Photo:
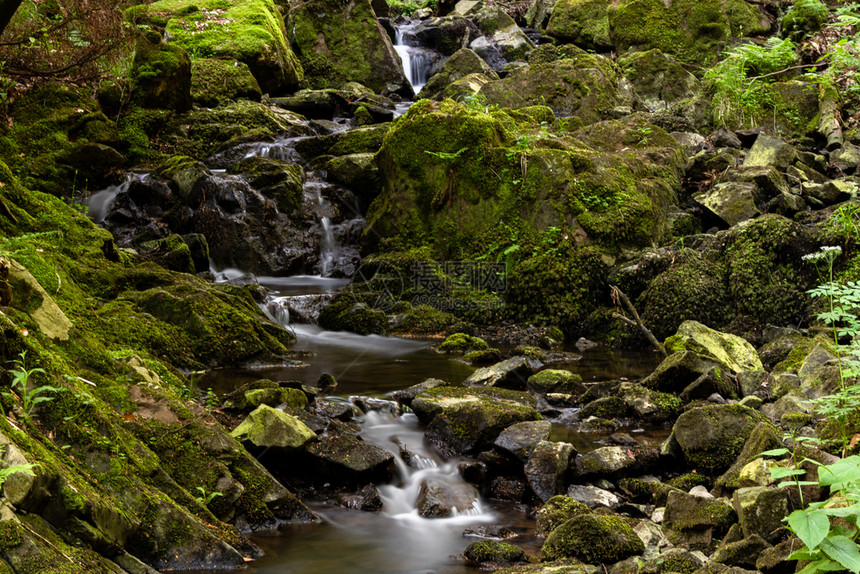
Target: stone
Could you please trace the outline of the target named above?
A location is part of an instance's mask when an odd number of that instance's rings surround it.
[[[693,155],[700,151],[706,142],[704,136],[691,132],[671,132],[670,134],[684,149],[688,155]]]
[[[491,366],[478,369],[463,382],[463,386],[472,387],[481,386],[507,388],[521,390],[525,390],[527,379],[543,365],[535,359],[523,356],[516,356]]]
[[[622,383],[617,390],[617,395],[627,406],[629,410],[638,419],[656,423],[672,420],[677,417],[684,401],[674,396],[649,389],[640,384],[628,383]]]
[[[828,206],[843,202],[852,197],[852,192],[856,192],[856,185],[845,182],[830,181],[826,183],[816,183],[804,182],[802,185],[803,194],[819,201],[824,205]]]
[[[763,413],[775,422],[780,422],[785,415],[797,413],[808,414],[810,401],[807,397],[796,392],[786,394],[773,403],[765,405],[761,409]]]
[[[423,424],[427,424],[427,439],[444,452],[454,454],[478,453],[489,448],[504,429],[515,423],[541,419],[535,407],[537,401],[526,393],[494,388],[439,387],[420,393],[412,402],[412,408]]]
[[[391,392],[388,396],[389,396],[403,405],[410,406],[413,400],[422,392],[442,386],[446,386],[448,384],[441,379],[429,378],[418,384],[411,386],[406,389]]]
[[[563,43],[570,43],[587,49],[602,50],[610,48],[612,44],[610,37],[608,14],[608,4],[601,0],[558,0],[553,5],[551,15],[547,24],[547,34]]]
[[[418,98],[434,98],[443,92],[447,86],[471,74],[480,74],[486,76],[488,80],[499,80],[498,74],[481,58],[473,50],[462,48],[449,57],[444,63],[439,71],[430,77],[422,88]]]
[[[12,259],[2,258],[0,266],[5,267],[12,296],[12,306],[28,314],[38,326],[40,331],[47,337],[61,341],[68,341],[73,325],[66,315],[33,275],[23,265]]]
[[[525,475],[532,490],[544,503],[554,496],[564,493],[565,479],[571,456],[575,456],[575,450],[571,444],[562,442],[541,441],[534,449],[529,457],[524,469]]]
[[[742,467],[739,472],[737,483],[742,488],[760,486],[768,486],[774,482],[769,469],[779,466],[776,460],[770,459],[757,458]]]
[[[732,566],[746,567],[752,569],[756,568],[756,561],[761,552],[772,546],[760,536],[756,534],[752,534],[741,540],[721,545],[711,557],[711,561]]]
[[[165,44],[157,32],[151,31],[138,39],[131,71],[133,82],[133,96],[138,103],[144,107],[170,109],[181,112],[189,110],[192,106],[191,85],[191,61],[186,51],[178,46]]]
[[[649,389],[669,393],[680,393],[690,384],[720,364],[715,360],[706,358],[692,351],[683,350],[679,352],[670,354],[651,374],[641,380],[641,385]]]
[[[342,4],[333,0],[313,0],[291,6],[288,18],[291,25],[291,37],[311,88],[337,88],[349,82],[359,82],[377,93],[394,93],[411,98],[413,94],[388,35],[377,21],[369,0],[355,0],[347,4]]]
[[[686,532],[707,533],[708,537],[714,536],[721,537],[728,531],[729,527],[737,522],[737,515],[731,504],[723,499],[712,499],[695,496],[675,490],[669,492],[667,500],[664,521],[665,526],[675,531]]]
[[[701,83],[677,61],[659,50],[655,49],[644,52],[635,52],[621,56],[618,61],[622,73],[633,85],[638,102],[649,112],[665,111],[684,100],[692,99],[701,90]],[[705,142],[695,137],[696,143],[689,148],[695,149]]]
[[[241,442],[250,444],[259,448],[273,448],[289,452],[300,449],[316,439],[316,434],[297,418],[293,416],[264,404],[262,404],[253,411],[231,432],[232,436]]]
[[[772,137],[764,134],[760,134],[750,150],[744,162],[744,167],[773,167],[780,171],[784,171],[798,159],[797,150],[792,146],[781,139]]]
[[[394,470],[394,455],[375,445],[366,442],[352,435],[328,432],[321,437],[319,441],[308,446],[306,450],[314,461],[321,474],[328,480],[339,482],[351,482],[384,481],[390,478]]]
[[[482,8],[474,17],[475,21],[487,37],[491,38],[498,47],[505,59],[510,62],[515,61],[524,61],[533,48],[533,44],[515,22],[501,7],[493,5]]]
[[[559,393],[571,395],[579,395],[585,392],[585,387],[582,383],[582,377],[569,371],[556,369],[545,369],[529,377],[526,382],[526,388],[530,391],[542,394]]]
[[[724,128],[718,129],[709,136],[709,139],[716,148],[728,147],[735,148],[741,148],[742,144],[741,141],[736,134]]]
[[[553,530],[563,523],[577,515],[591,513],[591,509],[587,505],[568,496],[561,495],[555,496],[546,501],[536,514],[537,530],[538,534],[545,536],[549,535]]]
[[[679,327],[676,333],[666,341],[666,347],[674,351],[682,349],[695,352],[704,357],[718,362],[733,374],[738,372],[763,369],[760,359],[754,347],[744,339],[738,336],[717,331],[695,321],[684,321]]]
[[[584,503],[590,508],[606,507],[611,509],[615,509],[620,505],[621,501],[616,495],[604,489],[588,485],[571,485],[567,491],[567,496],[577,501]]]
[[[255,101],[260,101],[262,94],[261,89],[246,63],[242,62],[210,58],[195,58],[191,63],[191,95],[195,104],[206,107],[214,107],[227,104],[236,99],[249,99]]]
[[[736,385],[734,379],[722,369],[718,367],[714,367],[691,383],[681,392],[680,397],[683,401],[688,402],[697,399],[709,399],[715,394],[723,399],[736,397]]]
[[[741,396],[746,397],[752,395],[759,389],[762,384],[769,380],[769,375],[767,371],[763,370],[754,370],[752,371],[742,371],[737,374],[737,381]]]
[[[574,558],[590,564],[606,564],[613,563],[644,552],[645,546],[630,526],[623,518],[616,516],[599,516],[591,514],[583,514],[572,518],[555,529],[547,538],[542,548],[543,560],[553,560],[563,558]]]
[[[557,0],[536,0],[530,4],[525,16],[526,25],[531,28],[537,30],[544,30],[550,19]]]
[[[596,476],[610,478],[628,475],[638,467],[638,463],[629,448],[616,446],[601,447],[580,456],[576,461],[576,467],[579,477],[591,477]]]
[[[846,142],[838,149],[831,152],[829,159],[830,163],[846,174],[851,174],[855,173],[860,163],[860,147]]]
[[[478,500],[478,492],[476,488],[466,482],[448,480],[444,477],[428,477],[422,481],[416,503],[419,515],[425,518],[437,518],[455,516],[459,513],[470,510]]]
[[[508,453],[524,463],[528,461],[530,455],[539,443],[549,439],[552,424],[548,421],[527,421],[514,424],[506,428],[495,440],[494,446],[498,449]]]
[[[748,408],[736,404],[732,405],[710,405],[691,409],[680,415],[673,428],[673,435],[687,460],[703,472],[719,473],[729,468],[744,448],[746,441],[758,423],[766,420],[765,415]]]
[[[495,540],[482,540],[469,544],[463,553],[467,560],[472,563],[484,565],[488,564],[497,565],[506,565],[521,562],[528,562],[528,558],[524,550],[511,544]]]
[[[692,196],[697,204],[721,220],[730,227],[742,222],[756,217],[761,214],[755,202],[756,187],[752,184],[740,183],[721,183],[715,185],[711,190]]]
[[[735,489],[741,486],[739,483],[741,470],[749,463],[759,458],[761,452],[783,447],[782,434],[770,421],[762,421],[757,424],[748,437],[735,461],[731,465],[717,481],[717,489],[721,491],[728,489]]]
[[[785,489],[766,486],[755,486],[751,487],[740,488],[733,493],[733,505],[745,537],[756,535],[772,543],[778,541],[782,536],[784,529],[783,518],[790,513],[788,494]],[[749,565],[754,567],[754,562]]]

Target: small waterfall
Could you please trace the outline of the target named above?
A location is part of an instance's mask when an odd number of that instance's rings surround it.
[[[322,195],[322,190],[327,184],[323,181],[307,181],[304,187],[304,191],[315,205],[315,211],[319,219],[321,228],[320,253],[320,271],[322,276],[325,277],[331,273],[336,257],[338,246],[333,230],[330,215],[329,217],[330,208],[329,204]]]
[[[133,183],[144,180],[149,174],[131,174],[126,181],[118,185],[114,185],[90,195],[87,201],[88,211],[89,217],[96,223],[103,223],[106,217],[116,200],[117,195],[127,192],[129,188]]]
[[[407,414],[398,417],[386,411],[374,410],[366,414],[362,435],[366,440],[395,454],[398,483],[378,486],[383,503],[384,514],[409,526],[423,528],[435,524],[442,527],[494,521],[494,515],[486,510],[476,490],[462,479],[457,468],[457,461],[443,461],[427,446],[415,415]],[[421,492],[428,484],[447,493],[452,500],[462,499],[462,507],[455,506],[450,517],[429,519],[422,517],[417,507]],[[404,460],[404,456],[409,459],[409,465]]]
[[[428,71],[432,62],[428,52],[416,46],[417,40],[412,33],[413,23],[395,28],[395,41],[393,47],[401,60],[405,76],[412,86],[416,95],[427,81]]]

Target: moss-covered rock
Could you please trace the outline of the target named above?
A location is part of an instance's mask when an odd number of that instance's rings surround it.
[[[536,400],[526,393],[493,388],[439,387],[422,393],[412,401],[412,408],[421,421],[427,425],[427,436],[430,441],[444,452],[452,454],[476,453],[489,448],[504,429],[514,423],[541,419],[535,408]]]
[[[316,438],[316,434],[297,418],[284,412],[262,404],[253,411],[232,431],[231,435],[238,440],[262,448],[274,448],[286,451],[296,450],[300,449]]]
[[[137,104],[149,108],[162,108],[186,112],[192,106],[191,89],[191,61],[186,51],[180,47],[163,43],[160,35],[152,30],[140,37],[137,43],[131,75],[134,87],[134,97]]]
[[[512,108],[520,108],[531,105],[547,105],[559,116],[577,116],[586,124],[602,119],[603,113],[620,104],[617,92],[617,68],[610,60],[602,56],[584,53],[569,58],[532,66],[518,71],[506,78],[486,84],[481,91],[489,103]]]
[[[610,564],[644,552],[645,545],[623,518],[616,516],[598,516],[590,514],[583,514],[571,518],[552,531],[542,548],[542,560],[551,560],[570,557],[592,564]]]
[[[464,333],[455,333],[447,337],[437,348],[439,351],[448,352],[459,352],[464,353],[471,350],[487,350],[489,347],[485,341],[479,337],[475,337]]]
[[[498,565],[508,564],[528,561],[525,551],[518,547],[508,543],[494,540],[482,540],[471,544],[464,550],[464,554],[467,560],[476,564],[485,564],[490,563]]]
[[[793,3],[780,22],[780,27],[782,35],[791,39],[796,43],[801,42],[805,37],[816,33],[828,19],[829,11],[826,5],[818,0],[799,0]]]
[[[240,3],[226,4],[218,0],[201,0],[192,5],[185,5],[179,0],[161,0],[151,4],[132,7],[126,13],[126,18],[139,23],[146,23],[163,30],[170,38],[170,43],[180,47],[196,58],[224,58],[246,64],[264,92],[274,93],[296,87],[305,77],[302,68],[289,46],[281,13],[272,0],[247,0]]]
[[[256,101],[261,99],[262,93],[259,85],[246,63],[242,62],[211,58],[198,58],[192,61],[191,70],[191,94],[195,104],[206,107],[214,107],[227,104],[236,99],[244,98]]]
[[[762,370],[762,365],[759,357],[755,349],[750,343],[739,336],[720,332],[710,328],[696,321],[689,320],[681,324],[675,334],[667,339],[665,343],[666,348],[672,352],[677,352],[683,350],[691,351],[702,357],[720,364],[733,373]]]
[[[757,6],[749,4],[743,0],[717,1],[680,0],[667,5],[661,0],[623,0],[609,8],[610,33],[618,53],[657,48],[688,63],[699,63],[715,59],[722,48],[731,38],[757,35],[769,31],[770,24]]]
[[[622,73],[634,86],[638,99],[648,111],[655,112],[668,109],[682,101],[695,97],[701,88],[700,82],[675,59],[662,53],[658,48],[642,52],[632,52],[619,58],[618,65]]]
[[[287,19],[298,54],[311,88],[336,88],[348,82],[359,82],[376,92],[396,93],[411,97],[412,91],[388,36],[376,19],[369,0],[352,0],[345,4],[324,0],[313,0],[292,6]]]
[[[556,369],[545,369],[529,377],[526,383],[527,388],[532,391],[542,394],[553,393],[561,393],[573,395],[577,395],[581,394],[585,391],[585,387],[582,383],[582,377],[569,371]]]
[[[467,48],[463,48],[451,55],[445,62],[437,73],[430,77],[419,93],[418,98],[434,98],[443,92],[447,86],[471,74],[482,74],[490,80],[498,80],[498,74],[482,59],[473,51]]]
[[[552,6],[552,12],[547,25],[547,34],[563,42],[569,42],[586,49],[599,50],[605,50],[612,46],[609,31],[609,23],[608,14],[609,4],[603,0],[560,0]]]
[[[766,421],[766,417],[761,413],[740,405],[709,405],[688,410],[679,417],[673,428],[673,435],[688,461],[703,472],[721,472],[729,468],[741,453],[750,435],[758,423]]]
[[[570,497],[561,495],[550,498],[538,511],[536,519],[537,521],[537,533],[545,536],[549,535],[559,526],[572,518],[581,514],[588,514],[592,512],[587,505]]]

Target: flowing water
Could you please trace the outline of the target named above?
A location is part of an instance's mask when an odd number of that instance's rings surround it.
[[[432,59],[432,53],[420,47],[412,31],[416,24],[410,23],[395,27],[395,39],[393,47],[400,58],[404,72],[416,95],[426,82]]]

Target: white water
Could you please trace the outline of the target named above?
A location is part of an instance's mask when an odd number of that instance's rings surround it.
[[[102,223],[114,204],[118,195],[127,192],[132,183],[145,179],[149,174],[131,174],[126,181],[118,185],[110,186],[105,189],[92,194],[87,201],[89,217],[96,223]]]
[[[421,49],[410,46],[404,43],[404,28],[395,28],[395,41],[393,47],[400,58],[405,76],[410,83],[416,95],[427,81],[427,75],[430,64],[430,59],[427,53]]]

